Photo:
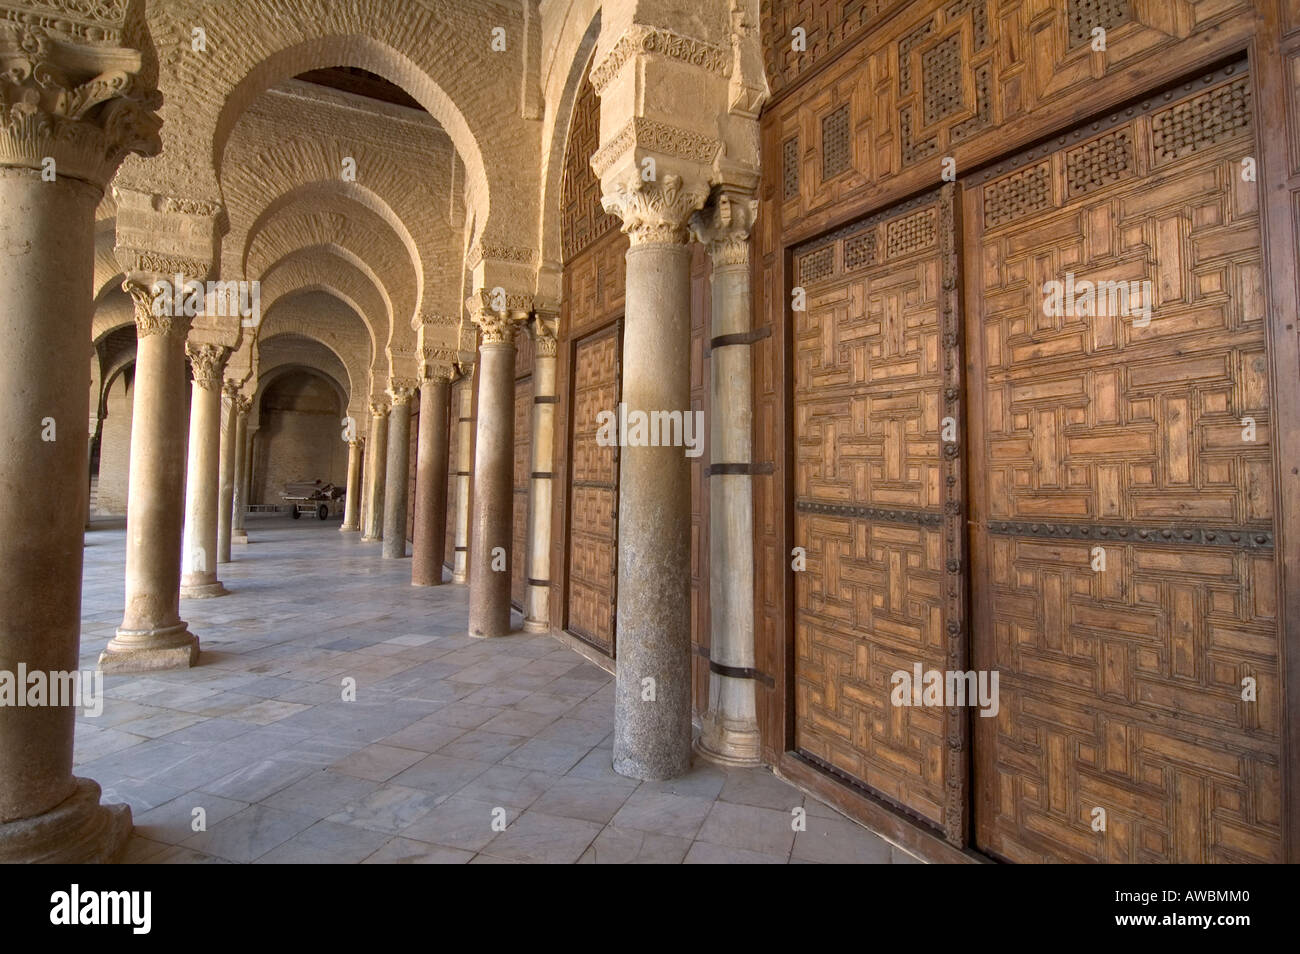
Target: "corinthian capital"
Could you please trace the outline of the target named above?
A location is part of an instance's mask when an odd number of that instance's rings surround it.
[[[224,370],[231,353],[231,348],[213,344],[198,344],[187,341],[186,352],[192,363],[194,383],[204,390],[217,390],[221,387]]]
[[[85,180],[103,189],[127,154],[156,155],[161,148],[158,133],[160,122],[155,112],[161,104],[161,94],[142,78],[142,53],[128,44],[143,31],[142,24],[128,23],[142,5],[123,2],[69,3],[65,0],[29,0],[0,3],[0,166],[45,171],[52,158],[55,176]]]
[[[628,235],[632,246],[659,244],[684,244],[687,240],[687,222],[692,213],[703,205],[708,193],[700,186],[685,187],[682,178],[675,174],[666,174],[658,181],[645,182],[639,176],[628,186],[620,182],[613,192],[601,197],[605,212],[619,216],[622,221],[622,231]]]
[[[388,394],[394,407],[408,404],[419,385],[415,380],[399,378],[394,378],[389,381]]]
[[[143,338],[153,334],[187,336],[192,326],[192,318],[183,314],[172,315],[158,312],[163,310],[156,307],[157,298],[150,283],[129,279],[122,286],[132,299],[138,338]]]
[[[747,265],[749,261],[749,238],[757,212],[758,202],[750,193],[720,192],[715,201],[691,217],[691,229],[697,240],[707,246],[715,267],[731,265]]]
[[[369,406],[372,416],[380,418],[386,417],[390,413],[389,399],[385,398],[380,400],[372,400]]]

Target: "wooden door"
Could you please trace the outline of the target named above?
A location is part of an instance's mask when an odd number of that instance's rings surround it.
[[[570,451],[568,525],[567,613],[566,628],[611,657],[615,654],[615,613],[617,564],[618,447],[601,445],[597,440],[600,412],[615,412],[620,398],[621,320],[602,331],[580,339],[573,345],[572,388],[568,403],[570,410]]]
[[[794,282],[806,297],[806,311],[796,299],[792,334],[794,542],[806,551],[806,568],[795,575],[794,732],[797,752],[962,842],[967,811],[965,712],[952,708],[891,705],[892,673],[965,668],[962,470],[956,441],[942,441],[945,424],[961,420],[961,365],[954,235],[954,187],[948,187],[793,249]]]
[[[975,667],[1000,672],[1000,708],[996,718],[975,718],[976,843],[983,851],[1013,861],[1219,862],[1281,860],[1281,693],[1274,565],[1269,383],[1256,185],[1243,176],[1243,159],[1255,154],[1248,75],[1240,64],[1089,126],[965,182],[967,342],[970,346]],[[1062,315],[1047,283],[1073,278],[1078,305],[1084,282],[1117,282],[1115,295]],[[1243,701],[1243,680],[1254,680],[1257,701]],[[1142,307],[1144,287],[1151,292],[1150,324]]]

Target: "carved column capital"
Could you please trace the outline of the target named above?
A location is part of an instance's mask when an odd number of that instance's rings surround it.
[[[224,396],[230,400],[231,404],[237,407],[238,399],[240,395],[240,382],[226,379],[222,385],[221,389]]]
[[[133,278],[124,281],[122,287],[132,299],[138,338],[142,338],[156,334],[183,337],[189,335],[194,318],[183,314],[170,314],[158,313],[164,310],[157,307],[157,298],[154,293],[152,283]]]
[[[239,417],[245,417],[251,410],[253,401],[251,397],[241,394],[236,394],[233,398],[236,412]]]
[[[86,181],[102,190],[129,152],[152,156],[160,152],[159,119],[154,112],[161,106],[161,94],[143,79],[142,53],[128,45],[132,36],[143,32],[143,23],[127,23],[139,6],[125,3],[80,4],[84,11],[70,16],[67,2],[29,2],[0,4],[0,166],[46,172],[52,159],[55,176]]]
[[[386,417],[389,413],[391,409],[387,399],[381,400],[371,401],[369,405],[370,411],[373,417]]]
[[[366,441],[364,437],[357,436],[348,442],[350,448],[354,448],[359,451],[363,450]]]
[[[522,323],[527,320],[527,312],[522,310],[508,310],[494,311],[486,308],[482,308],[471,314],[471,319],[482,330],[482,344],[513,344],[515,335]]]
[[[444,382],[450,381],[458,354],[455,350],[442,348],[424,348],[421,353],[420,374],[422,381]]]
[[[194,384],[205,390],[217,390],[221,387],[223,373],[231,352],[230,348],[213,344],[186,343],[186,352],[192,364]]]
[[[749,265],[749,239],[757,213],[758,201],[752,195],[725,191],[718,194],[715,200],[691,217],[690,227],[697,240],[706,245],[715,267]]]
[[[708,193],[701,185],[685,186],[682,177],[675,174],[666,174],[658,181],[645,182],[638,177],[629,186],[623,183],[616,184],[614,191],[601,197],[605,212],[619,216],[622,221],[622,231],[629,236],[632,248],[644,245],[684,245],[688,239],[687,225],[691,214],[702,206]]]
[[[393,407],[407,405],[418,388],[420,382],[410,379],[395,378],[390,380],[388,392]]]

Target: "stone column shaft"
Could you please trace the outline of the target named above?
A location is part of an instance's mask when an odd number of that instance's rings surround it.
[[[553,446],[554,429],[556,368],[556,341],[553,335],[542,333],[537,335],[533,370],[534,398],[532,421],[530,498],[529,505],[527,585],[525,603],[524,630],[528,632],[548,632],[551,627],[549,616]]]
[[[221,430],[219,450],[220,466],[217,541],[217,559],[219,563],[231,563],[231,543],[237,437],[237,404],[238,390],[231,382],[223,390],[226,400],[223,406],[223,426]]]
[[[186,347],[194,372],[186,485],[186,513],[183,555],[183,570],[180,595],[184,598],[209,598],[228,595],[217,574],[217,544],[220,455],[221,376],[231,349],[216,345],[190,343]]]
[[[20,663],[30,671],[71,672],[78,669],[84,524],[87,504],[87,425],[84,363],[67,355],[82,355],[91,332],[94,242],[93,215],[102,191],[74,178],[43,183],[39,171],[0,169],[0,294],[5,330],[4,348],[0,350],[0,447],[0,478],[10,493],[0,511],[0,670],[16,675]],[[6,707],[0,707],[0,860],[22,860],[44,852],[49,841],[35,825],[55,821],[62,802],[69,805],[90,782],[72,776],[75,707],[69,706]],[[129,814],[97,821],[124,827],[122,839],[130,827]],[[82,798],[92,806],[89,787]]]
[[[406,558],[406,527],[408,510],[411,400],[413,396],[413,388],[402,386],[391,389],[392,407],[389,417],[388,439],[383,518],[383,557],[393,559]]]
[[[618,638],[613,769],[621,775],[643,779],[667,779],[683,774],[690,766],[691,736],[690,553],[690,469],[684,446],[623,446],[619,458],[618,570],[616,623]],[[641,183],[604,198],[605,210],[619,214],[632,242],[626,256],[626,303],[621,397],[629,413],[690,412],[690,257],[685,226],[688,215],[702,204],[703,193],[683,191],[678,176],[664,175],[661,183]]]
[[[474,637],[506,636],[510,630],[511,553],[513,538],[513,477],[515,366],[516,353],[514,338],[518,318],[486,311],[475,318],[483,330],[478,367],[479,381],[471,528],[469,634]]]
[[[362,541],[367,542],[376,542],[382,539],[386,476],[389,408],[387,403],[376,402],[371,405],[372,417],[370,439],[367,446],[369,481],[365,504],[366,512]]]
[[[232,523],[231,538],[233,543],[248,544],[245,522],[247,508],[249,443],[247,424],[249,410],[251,403],[250,399],[241,395],[236,410],[235,467],[232,502]]]
[[[760,765],[761,751],[756,705],[753,597],[752,423],[751,343],[742,336],[751,328],[749,232],[757,204],[751,196],[721,194],[716,205],[694,217],[695,234],[708,245],[712,261],[712,339],[728,336],[730,342],[711,349],[710,460],[715,467],[708,478],[709,510],[710,659],[715,665],[710,671],[708,711],[702,716],[697,750],[709,760],[732,765]]]
[[[343,524],[340,528],[341,532],[359,531],[359,522],[361,487],[361,461],[364,438],[357,437],[349,442],[347,481]]]
[[[431,376],[426,376],[422,383],[418,441],[415,516],[413,542],[412,584],[418,586],[433,586],[442,584],[447,515],[449,415],[450,395],[449,371],[435,370]]]
[[[474,430],[474,395],[477,373],[474,367],[467,368],[466,384],[462,389],[459,407],[453,409],[454,416],[450,426],[458,428],[457,447],[457,470],[454,489],[455,495],[453,577],[453,583],[467,583],[469,579],[469,555],[471,502],[470,498],[474,456],[473,450]]]
[[[185,341],[191,321],[183,317],[153,317],[147,291],[140,285],[129,287],[136,300],[138,338],[129,471],[124,620],[98,661],[104,672],[133,672],[186,667],[197,663],[199,642],[179,617],[186,461]]]

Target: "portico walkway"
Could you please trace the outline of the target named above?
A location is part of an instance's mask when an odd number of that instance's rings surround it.
[[[195,669],[106,678],[104,713],[78,719],[75,773],[101,782],[107,800],[131,803],[136,827],[126,861],[152,862],[900,862],[914,859],[763,770],[725,771],[698,760],[688,776],[669,782],[636,782],[611,771],[613,685],[610,676],[547,636],[469,639],[466,587],[413,588],[407,562],[378,559],[377,546],[337,532],[338,522],[250,516],[251,540],[220,573],[231,596],[182,602],[182,616],[201,640],[202,661]],[[119,523],[99,523],[87,536],[81,667],[90,670],[122,618],[124,533]],[[807,831],[792,831],[793,808],[805,807]],[[355,701],[343,701],[346,679],[355,680]],[[206,831],[193,831],[196,808],[206,816]]]

